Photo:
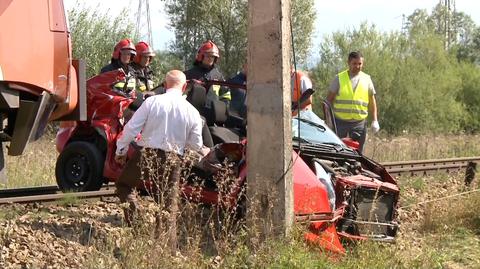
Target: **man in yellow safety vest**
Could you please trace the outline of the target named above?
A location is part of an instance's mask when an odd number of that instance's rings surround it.
[[[337,134],[340,138],[351,137],[359,142],[359,151],[363,152],[367,129],[367,117],[370,113],[372,122],[371,125],[373,131],[378,132],[380,128],[377,116],[377,109],[375,96],[376,92],[371,77],[362,71],[364,60],[363,55],[357,51],[349,53],[348,60],[348,69],[339,73],[331,83],[328,91],[327,100],[333,107],[334,115],[337,128]]]

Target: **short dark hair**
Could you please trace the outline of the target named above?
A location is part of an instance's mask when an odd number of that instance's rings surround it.
[[[363,58],[363,54],[359,51],[354,51],[350,52],[348,57],[348,61],[352,61],[350,60],[355,59]]]

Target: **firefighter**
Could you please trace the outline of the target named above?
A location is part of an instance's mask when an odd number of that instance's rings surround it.
[[[141,41],[135,45],[136,53],[137,53],[131,65],[135,72],[137,79],[137,89],[142,92],[147,92],[153,90],[153,72],[150,67],[150,63],[152,62],[152,59],[155,55],[154,51],[148,43]]]
[[[246,94],[247,94],[245,89],[231,87],[231,93],[232,99],[230,103],[230,111],[236,112],[242,117],[246,117]],[[242,64],[242,70],[233,77],[227,80],[229,83],[242,85],[246,86],[247,82],[247,74],[248,70],[247,63]]]
[[[218,48],[212,41],[208,40],[200,46],[197,52],[194,63],[192,68],[184,72],[185,73],[187,80],[198,80],[203,82],[210,80],[224,81],[225,80],[223,75],[216,66],[216,64],[220,56]],[[214,85],[208,91],[207,96],[207,100],[221,100],[228,104],[231,99],[230,90],[225,87],[221,87],[218,85]],[[209,107],[209,102],[207,101],[206,107]]]
[[[127,86],[125,88],[125,81],[120,81],[116,83],[113,87],[118,90],[127,93],[131,93],[135,89],[136,85],[136,80],[134,77],[134,71],[130,64],[133,60],[136,54],[136,50],[135,47],[130,39],[122,39],[115,45],[110,64],[106,65],[101,69],[101,73],[103,73],[119,69],[122,69],[126,75],[126,77],[128,80]]]

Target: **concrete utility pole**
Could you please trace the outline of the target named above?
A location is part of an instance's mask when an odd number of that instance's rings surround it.
[[[248,92],[247,96],[248,118],[248,144],[247,149],[248,177],[248,207],[247,212],[250,223],[256,226],[258,232],[265,238],[271,234],[278,235],[287,235],[293,223],[293,190],[291,162],[292,156],[290,59],[291,51],[290,19],[290,0],[249,0],[248,5],[249,12],[248,19]]]

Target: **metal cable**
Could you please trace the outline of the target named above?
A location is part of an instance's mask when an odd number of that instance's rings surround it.
[[[399,209],[403,209],[418,205],[430,203],[448,199],[464,195],[480,191],[480,187],[479,189],[477,189],[465,192],[459,193],[456,194],[443,197],[429,200],[421,202],[408,205],[398,208]]]

